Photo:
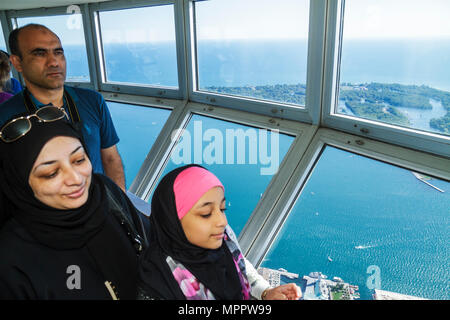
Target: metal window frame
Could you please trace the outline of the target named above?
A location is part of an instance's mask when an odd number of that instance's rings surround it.
[[[324,48],[324,43],[323,39],[325,32],[326,0],[310,0],[309,25],[308,39],[306,93],[306,106],[301,106],[269,101],[248,97],[234,96],[217,93],[202,91],[198,89],[197,72],[197,59],[196,55],[197,49],[195,27],[195,4],[196,0],[185,0],[185,29],[189,31],[186,36],[186,47],[188,62],[188,66],[189,100],[195,102],[202,103],[255,113],[272,117],[276,117],[313,124],[319,124],[320,120],[320,114],[319,109],[321,96],[322,72],[322,60]]]
[[[185,128],[193,115],[197,114],[218,119],[220,120],[233,122],[248,126],[265,129],[278,130],[282,133],[288,134],[294,136],[313,136],[309,132],[313,126],[278,118],[273,118],[262,115],[256,115],[243,111],[192,102],[189,102],[184,105],[181,105],[174,109],[158,139],[154,146],[155,150],[152,149],[148,155],[146,161],[142,166],[135,183],[130,187],[130,191],[143,199],[148,200],[148,197],[154,188],[154,183],[162,172],[161,168],[164,167],[180,135],[176,135],[172,141],[171,134]]]
[[[297,159],[307,148],[318,127],[289,120],[253,114],[243,111],[192,102],[188,102],[184,105],[180,105],[174,109],[157,140],[150,151],[140,169],[138,174],[129,191],[147,202],[170,159],[171,153],[180,136],[181,130],[187,126],[193,115],[200,115],[214,118],[223,121],[228,121],[262,129],[277,130],[281,133],[296,137],[287,153],[281,162],[277,173],[273,176],[261,199],[246,224],[239,237],[243,242],[253,238],[251,225],[264,220],[268,205],[275,203],[285,188],[286,183],[295,168]],[[177,132],[173,140],[171,133]]]
[[[186,99],[186,76],[184,42],[185,37],[183,25],[184,17],[182,0],[159,0],[155,1],[141,0],[129,1],[120,0],[94,3],[89,4],[89,14],[91,22],[91,27],[95,32],[96,36],[93,40],[94,44],[96,62],[98,66],[98,86],[99,90],[135,95],[152,96],[171,99]],[[135,84],[124,82],[114,82],[106,80],[103,49],[99,17],[99,12],[117,10],[124,10],[136,8],[164,6],[169,5],[173,6],[174,12],[177,62],[178,78],[178,88],[143,84]]]
[[[2,10],[0,12],[0,22],[2,27],[3,35],[5,42],[6,47],[8,52],[10,52],[9,43],[9,35],[10,33],[13,29],[13,22],[9,15],[8,11]],[[22,78],[19,72],[13,67],[12,66],[11,71],[12,73],[14,78],[19,79],[23,84]]]
[[[427,132],[364,119],[335,113],[338,97],[340,59],[342,40],[342,25],[344,21],[344,12],[345,0],[328,0],[328,13],[326,39],[326,51],[324,63],[324,76],[323,93],[322,116],[322,126],[326,127],[333,128],[365,137],[435,154],[450,157],[450,136],[446,136]]]
[[[137,105],[150,108],[157,108],[171,110],[170,115],[159,134],[142,164],[141,167],[133,181],[130,185],[129,191],[134,194],[143,197],[140,191],[143,187],[143,180],[148,181],[149,177],[153,171],[153,167],[159,165],[155,162],[159,154],[164,153],[164,142],[167,136],[170,136],[173,127],[172,123],[178,118],[183,111],[186,104],[186,100],[169,99],[157,98],[148,96],[124,94],[112,92],[100,92],[106,101]]]
[[[450,159],[390,144],[337,131],[333,129],[322,128],[317,131],[310,145],[299,161],[294,171],[286,185],[285,191],[267,214],[264,223],[252,225],[250,233],[254,235],[253,240],[242,244],[241,246],[248,259],[253,262],[255,266],[259,266],[270,249],[300,196],[317,162],[321,158],[322,150],[327,146],[333,146],[354,153],[413,171],[419,172],[445,180],[450,182]]]
[[[9,44],[8,42],[9,36],[8,36],[12,29],[12,21],[8,17],[7,11],[3,10],[0,10],[0,20],[1,28],[3,32],[3,38],[5,43],[6,49],[7,47],[9,52]]]

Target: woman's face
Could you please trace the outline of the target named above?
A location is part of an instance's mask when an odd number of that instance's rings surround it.
[[[92,168],[90,161],[80,141],[76,138],[70,137],[59,136],[48,141],[41,150],[31,170],[29,177],[29,184],[33,191],[36,198],[43,203],[51,207],[64,210],[77,208],[83,205],[88,200],[89,188],[91,182]]]
[[[214,187],[205,193],[180,221],[186,236],[190,243],[206,249],[218,249],[222,244],[225,228],[227,224],[227,220],[224,212],[225,210],[225,203],[224,192],[221,187]]]

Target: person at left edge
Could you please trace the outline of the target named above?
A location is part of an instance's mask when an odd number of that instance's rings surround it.
[[[4,89],[6,85],[10,80],[10,68],[9,57],[2,51],[0,51],[0,103],[2,103],[7,100],[11,98],[13,95],[5,90]]]
[[[9,36],[10,59],[15,69],[22,74],[26,87],[21,93],[16,95],[1,105],[0,112],[0,127],[9,119],[17,115],[27,112],[24,99],[25,89],[29,92],[36,109],[49,104],[59,107],[63,106],[69,114],[68,105],[64,92],[70,95],[74,102],[81,120],[83,137],[85,141],[95,173],[103,173],[113,180],[118,186],[125,190],[125,180],[123,166],[117,147],[119,140],[107,106],[102,96],[96,92],[88,89],[77,88],[64,85],[66,77],[66,62],[63,48],[58,36],[45,26],[37,24],[28,24],[11,32]]]
[[[3,92],[7,92],[11,94],[12,95],[14,95],[18,93],[23,90],[21,83],[16,79],[12,77],[8,77],[7,81],[3,84],[1,90],[2,88]],[[6,59],[9,66],[11,65],[10,60],[10,54],[3,50],[0,50],[0,56],[4,56]]]

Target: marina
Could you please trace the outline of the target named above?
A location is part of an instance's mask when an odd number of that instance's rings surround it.
[[[320,272],[312,272],[300,278],[298,274],[292,273],[282,268],[277,270],[268,268],[258,268],[258,273],[262,275],[273,287],[276,286],[291,282],[295,282],[302,290],[302,300],[353,300],[361,298],[358,292],[359,287],[345,282],[339,277],[335,277],[331,280],[325,275]]]

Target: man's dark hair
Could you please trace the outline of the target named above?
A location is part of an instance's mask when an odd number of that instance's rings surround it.
[[[34,23],[31,23],[26,25],[19,28],[14,29],[9,35],[8,44],[9,42],[9,47],[11,54],[19,56],[22,60],[22,55],[20,51],[19,46],[18,40],[19,34],[23,29],[30,28],[41,29],[45,29],[53,33],[50,29],[43,25]]]

